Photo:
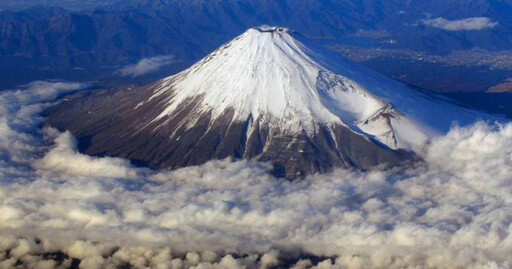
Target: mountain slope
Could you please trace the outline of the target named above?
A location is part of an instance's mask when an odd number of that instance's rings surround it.
[[[412,90],[401,84],[356,65],[317,47],[301,36],[285,28],[263,26],[251,29],[218,49],[185,71],[147,86],[110,93],[97,92],[89,95],[74,98],[50,110],[48,123],[62,129],[68,129],[89,144],[84,146],[86,153],[126,157],[156,168],[174,168],[200,164],[212,159],[231,157],[273,162],[278,174],[291,178],[315,172],[326,172],[337,166],[367,169],[383,164],[397,164],[413,156],[408,153],[434,137],[447,131],[454,120],[462,124],[468,124],[487,115],[454,106],[446,102]]]

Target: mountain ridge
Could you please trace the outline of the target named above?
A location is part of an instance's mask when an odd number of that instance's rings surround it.
[[[119,81],[119,77],[114,74],[117,69],[137,62],[144,58],[171,54],[177,60],[160,73],[148,75],[147,80],[135,79],[129,82],[147,83],[172,72],[178,72],[189,66],[223,43],[242,33],[248,28],[263,24],[284,25],[298,31],[311,38],[322,40],[326,45],[351,44],[364,48],[406,49],[436,54],[446,54],[454,50],[465,50],[478,47],[494,51],[512,48],[511,27],[512,1],[473,0],[469,1],[410,1],[355,1],[310,0],[297,2],[292,0],[267,0],[209,1],[137,1],[129,3],[121,3],[92,10],[55,12],[48,8],[41,7],[17,12],[5,11],[0,13],[0,55],[3,64],[0,69],[5,75],[0,80],[3,88],[11,88],[37,79],[56,78],[71,80],[102,80]],[[423,25],[422,21],[429,18],[425,13],[431,14],[432,18],[442,17],[452,21],[469,17],[487,17],[499,23],[494,27],[476,31],[448,31]],[[399,66],[405,65],[412,71],[418,63],[401,62]],[[442,82],[447,86],[439,91],[450,91],[450,83]],[[400,77],[402,71],[395,71],[391,76]],[[488,78],[493,83],[498,78]],[[49,68],[41,68],[42,63]],[[430,89],[428,85],[419,85]]]

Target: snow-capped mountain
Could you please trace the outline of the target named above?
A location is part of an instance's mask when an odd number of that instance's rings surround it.
[[[478,119],[493,119],[484,114],[457,106],[413,89],[341,58],[337,55],[318,47],[302,36],[286,28],[262,26],[247,31],[184,71],[147,86],[110,93],[98,92],[70,100],[51,110],[49,123],[63,129],[68,129],[83,140],[86,153],[125,157],[156,168],[173,168],[201,164],[209,160],[230,157],[252,159],[273,162],[277,173],[292,178],[314,172],[324,172],[338,166],[367,169],[382,164],[396,164],[412,157],[412,152],[436,136],[447,132],[454,122],[463,125],[471,123]]]

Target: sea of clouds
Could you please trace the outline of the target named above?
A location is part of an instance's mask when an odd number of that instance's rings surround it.
[[[291,182],[268,175],[269,165],[254,162],[222,160],[210,162],[201,166],[159,172],[134,167],[124,159],[91,157],[78,153],[76,139],[69,133],[42,126],[43,118],[39,115],[60,94],[84,88],[83,84],[55,82],[35,82],[19,90],[0,92],[0,268],[48,268],[78,266],[82,268],[115,268],[121,266],[139,268],[271,268],[279,267],[320,268],[512,268],[512,124],[502,125],[478,123],[466,128],[455,127],[445,136],[434,141],[419,153],[425,161],[414,166],[386,171],[361,172],[339,169],[329,174],[317,175]]]

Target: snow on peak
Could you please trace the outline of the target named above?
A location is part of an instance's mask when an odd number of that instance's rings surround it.
[[[189,68],[176,75],[164,79],[156,90],[153,97],[165,94],[169,95],[168,104],[155,121],[171,114],[184,102],[199,97],[201,104],[196,114],[211,113],[214,119],[229,109],[233,111],[236,120],[245,121],[249,118],[256,119],[264,119],[282,129],[300,132],[305,131],[311,134],[315,131],[317,124],[331,125],[340,124],[347,126],[356,132],[373,138],[392,148],[411,148],[423,143],[431,137],[448,129],[454,119],[441,114],[453,112],[453,107],[435,102],[397,82],[339,58],[332,59],[314,51],[296,38],[293,32],[286,28],[263,25],[249,30],[219,48]],[[439,115],[443,119],[434,119]],[[433,109],[438,112],[427,111]]]
[[[235,117],[244,121],[250,116],[256,118],[269,116],[284,127],[296,127],[311,131],[313,123],[334,123],[343,124],[345,118],[350,120],[349,124],[368,118],[389,105],[376,98],[352,81],[334,74],[313,60],[308,54],[307,48],[293,37],[287,28],[263,26],[249,30],[232,41],[224,45],[190,68],[177,75],[168,78],[164,84],[156,94],[162,94],[171,89],[177,92],[160,116],[161,117],[173,112],[183,101],[195,96],[202,96],[205,111],[211,111],[218,116],[227,109],[234,109]],[[342,104],[346,109],[339,109]]]

